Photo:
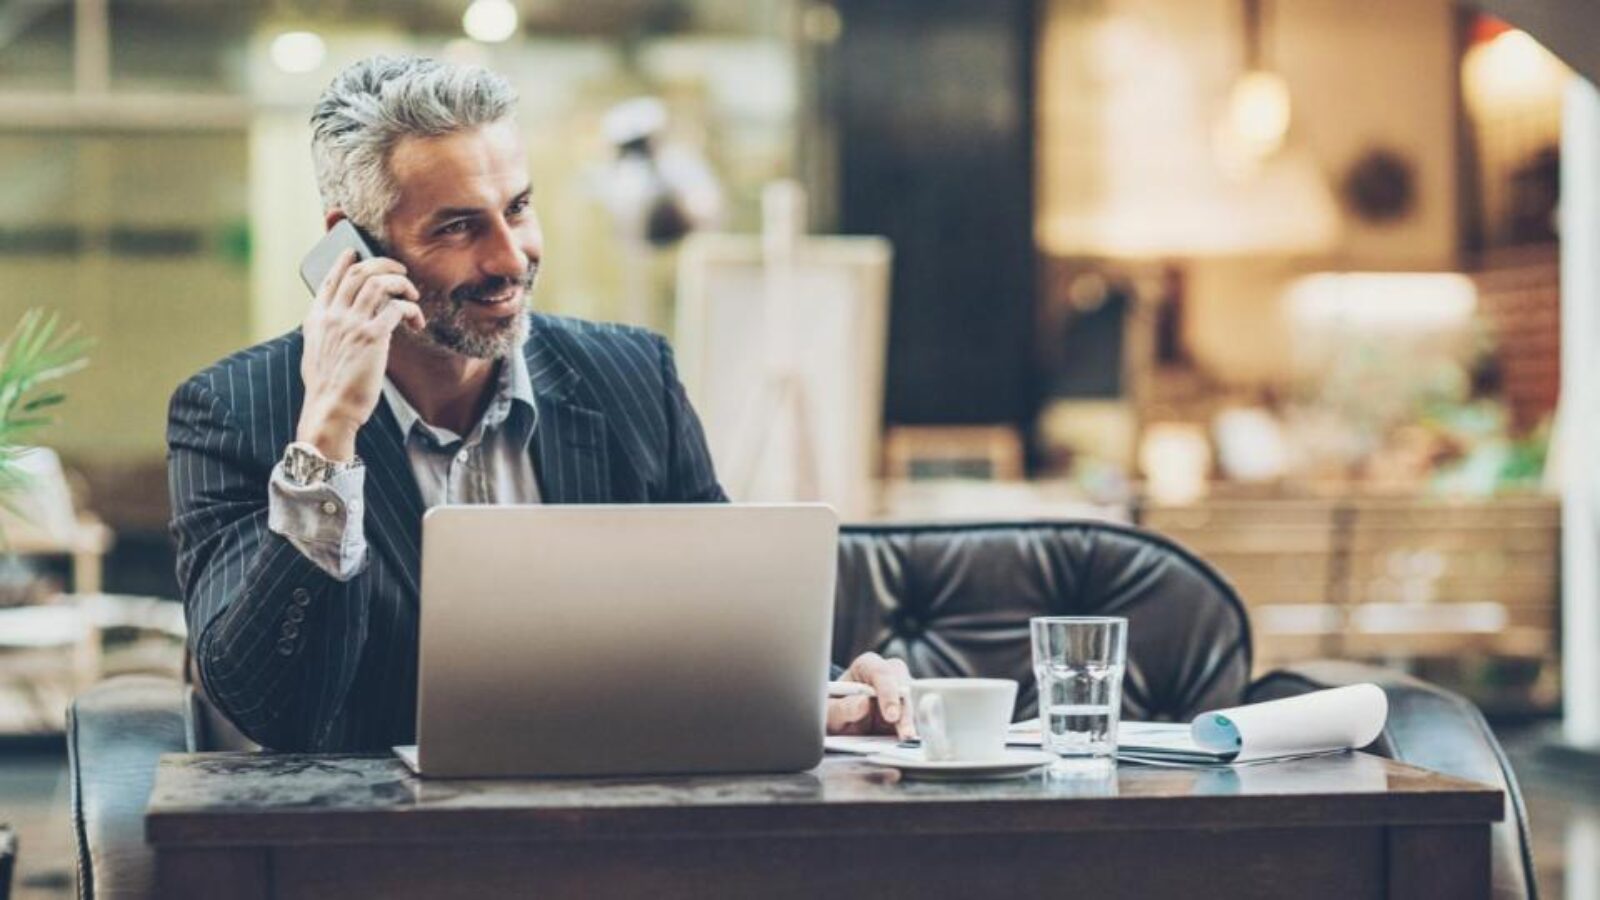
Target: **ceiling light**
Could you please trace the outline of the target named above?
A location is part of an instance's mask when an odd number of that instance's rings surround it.
[[[323,39],[315,33],[306,31],[289,31],[278,35],[271,43],[269,53],[274,64],[285,73],[302,74],[314,71],[321,66],[327,52]]]
[[[1242,10],[1244,63],[1242,73],[1230,89],[1224,112],[1215,126],[1215,153],[1222,168],[1235,177],[1248,176],[1283,147],[1287,137],[1291,119],[1291,99],[1287,81],[1266,62],[1266,24],[1263,17],[1265,0],[1244,0]]]
[[[473,0],[463,15],[462,26],[467,35],[475,40],[487,43],[503,42],[513,36],[518,28],[518,11],[510,0]]]
[[[1284,78],[1276,72],[1257,70],[1245,74],[1235,82],[1230,92],[1227,108],[1227,126],[1231,135],[1251,157],[1259,160],[1270,156],[1283,146],[1291,121],[1291,101],[1288,86]]]
[[[1571,75],[1570,70],[1532,37],[1519,30],[1507,30],[1489,41],[1473,47],[1466,53],[1463,62],[1464,89],[1470,99],[1479,104],[1503,108],[1558,102],[1561,90]]]

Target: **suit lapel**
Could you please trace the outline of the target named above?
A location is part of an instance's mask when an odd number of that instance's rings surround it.
[[[525,347],[539,418],[530,446],[543,502],[551,504],[603,503],[612,499],[608,465],[606,420],[583,380],[535,317],[533,328]]]
[[[386,401],[380,401],[372,417],[357,434],[357,452],[366,463],[367,475],[365,530],[370,544],[374,545],[401,571],[403,580],[415,597],[420,591],[421,524],[424,510],[420,493],[403,444],[398,424]]]

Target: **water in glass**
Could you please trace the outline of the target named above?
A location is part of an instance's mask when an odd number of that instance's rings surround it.
[[[1124,666],[1087,664],[1079,666],[1040,666],[1036,673],[1040,690],[1041,727],[1045,749],[1062,756],[1109,756],[1114,754],[1120,707],[1119,687],[1123,676]]]

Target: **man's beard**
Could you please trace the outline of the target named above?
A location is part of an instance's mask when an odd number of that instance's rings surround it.
[[[510,278],[494,277],[477,283],[459,286],[446,295],[443,291],[429,290],[423,293],[419,303],[428,324],[418,338],[439,348],[467,357],[490,360],[505,358],[520,348],[527,336],[529,325],[525,309],[504,319],[487,321],[474,321],[466,307],[478,299],[505,293],[516,282]],[[538,264],[530,265],[521,282],[523,301],[531,295],[538,271]]]

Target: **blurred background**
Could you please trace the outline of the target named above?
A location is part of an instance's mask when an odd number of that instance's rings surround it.
[[[538,310],[646,325],[672,337],[725,484],[736,499],[825,499],[854,521],[1090,517],[1140,524],[1175,537],[1221,568],[1250,603],[1259,665],[1325,656],[1380,660],[1453,687],[1477,701],[1513,746],[1600,740],[1593,679],[1600,678],[1600,570],[1587,477],[1600,335],[1589,322],[1600,307],[1600,96],[1531,35],[1454,0],[630,0],[0,0],[0,330],[44,306],[95,341],[25,464],[36,476],[8,516],[0,583],[0,812],[13,800],[31,852],[23,856],[22,897],[71,892],[69,840],[57,750],[66,698],[115,671],[177,671],[183,630],[166,527],[165,408],[174,386],[214,359],[297,326],[308,298],[297,265],[323,228],[308,148],[310,106],[339,67],[376,51],[432,55],[491,66],[515,84],[546,247]],[[1541,783],[1533,749],[1527,760],[1543,883],[1556,896],[1600,898],[1600,806]],[[1592,13],[1574,13],[1570,41],[1596,36]]]

